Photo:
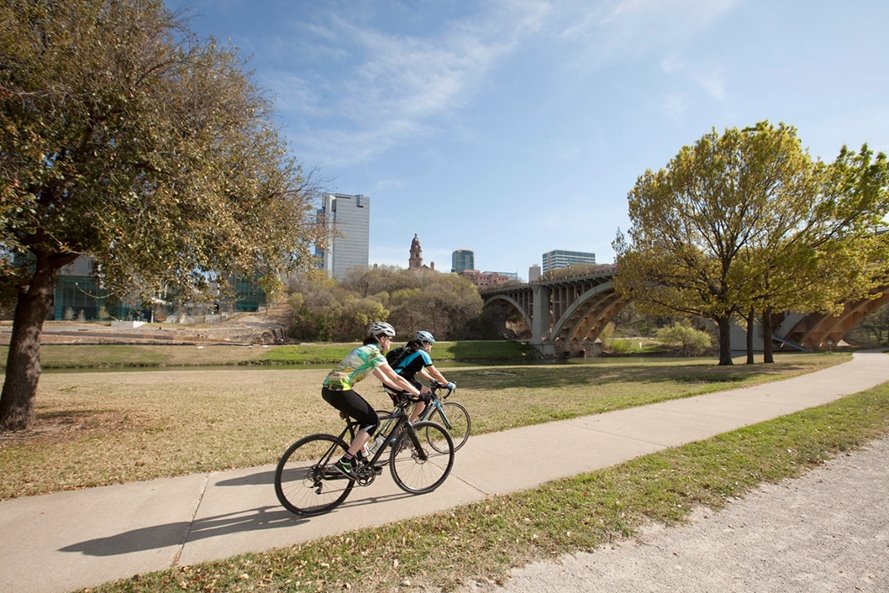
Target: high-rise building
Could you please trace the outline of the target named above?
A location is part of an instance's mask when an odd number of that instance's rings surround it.
[[[529,267],[528,278],[529,282],[535,282],[539,280],[541,275],[541,268],[539,264],[534,264]]]
[[[542,272],[544,275],[553,270],[570,267],[570,265],[579,264],[596,265],[595,253],[560,250],[553,250],[542,255]]]
[[[474,252],[470,250],[457,250],[452,253],[452,266],[451,273],[461,273],[466,270],[471,270],[475,269],[474,262]]]
[[[327,228],[327,249],[315,249],[319,261],[318,265],[334,278],[344,280],[347,270],[356,267],[367,267],[369,260],[369,235],[370,199],[364,195],[328,194],[323,197],[322,207],[318,212]]]

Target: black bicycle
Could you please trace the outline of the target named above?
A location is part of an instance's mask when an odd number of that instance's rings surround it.
[[[284,452],[277,465],[275,475],[275,489],[278,499],[287,510],[302,516],[318,515],[331,511],[346,499],[356,483],[360,486],[369,486],[383,470],[383,454],[389,450],[388,466],[395,483],[404,491],[415,495],[433,491],[445,481],[453,466],[455,450],[451,436],[445,428],[432,422],[422,421],[410,424],[407,409],[414,400],[406,395],[400,395],[394,410],[388,414],[374,436],[374,443],[379,445],[369,456],[362,452],[357,456],[356,478],[350,478],[332,467],[347,450],[350,443],[360,428],[359,423],[346,417],[346,428],[337,436],[326,434],[313,434],[296,441]]]

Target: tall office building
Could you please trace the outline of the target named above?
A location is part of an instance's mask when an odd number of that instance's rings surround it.
[[[323,219],[328,231],[327,236],[328,245],[326,249],[316,249],[316,255],[319,260],[319,266],[335,279],[344,280],[347,270],[356,267],[367,267],[369,260],[369,235],[370,199],[365,195],[328,194],[323,197],[322,206],[318,213]]]
[[[528,278],[529,282],[535,282],[539,280],[541,276],[541,268],[539,264],[534,264],[529,267]]]
[[[570,267],[570,265],[579,264],[596,265],[595,253],[560,250],[553,250],[542,255],[542,272],[544,275],[553,270]]]
[[[452,253],[452,267],[451,272],[459,274],[467,270],[471,270],[475,269],[474,262],[474,252],[470,250],[457,250]]]

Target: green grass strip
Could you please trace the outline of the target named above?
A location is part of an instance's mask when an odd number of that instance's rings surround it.
[[[377,593],[433,584],[451,590],[474,579],[502,580],[510,568],[576,551],[588,551],[614,540],[629,536],[648,521],[673,524],[687,520],[694,507],[721,508],[729,498],[741,496],[762,483],[797,476],[840,452],[849,451],[889,432],[889,383],[838,401],[702,441],[648,455],[608,469],[548,483],[535,489],[496,497],[445,512],[264,553],[248,554],[224,560],[149,574],[91,589],[97,593],[206,591],[307,592],[345,590]]]

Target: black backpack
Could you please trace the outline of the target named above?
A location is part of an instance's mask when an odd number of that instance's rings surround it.
[[[393,369],[409,354],[410,354],[410,350],[405,346],[400,346],[389,350],[386,354],[386,358],[388,363]]]

